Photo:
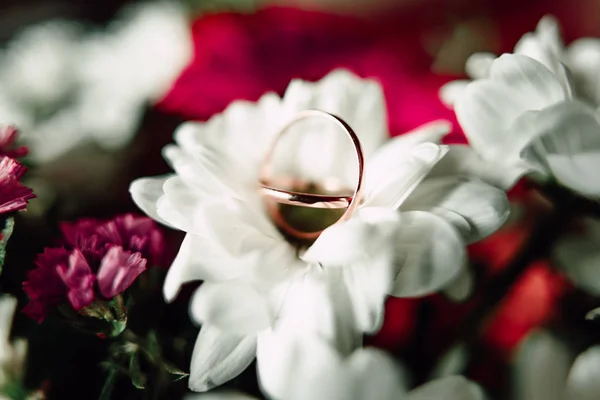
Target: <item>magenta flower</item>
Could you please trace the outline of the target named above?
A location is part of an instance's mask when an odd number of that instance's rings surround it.
[[[98,246],[107,249],[113,246],[121,246],[125,251],[138,252],[153,265],[157,265],[161,264],[165,247],[163,235],[153,220],[149,218],[136,216],[132,214],[126,214],[107,221],[103,221],[95,219],[83,219],[73,223],[64,223],[60,225],[67,244],[74,246],[78,246],[78,238],[82,238],[97,237]]]
[[[27,281],[23,283],[23,288],[30,299],[30,303],[22,310],[26,315],[39,322],[43,321],[52,309],[64,301],[67,294],[67,287],[57,272],[56,266],[67,264],[69,259],[69,252],[63,248],[46,248],[43,253],[38,255],[36,262],[37,267],[27,273]]]
[[[15,160],[8,157],[5,157],[0,160],[0,214],[26,209],[28,199],[29,200],[36,197],[32,189],[25,186],[20,182],[20,179],[26,171],[25,167]]]
[[[71,304],[75,310],[79,310],[84,307],[92,303],[94,299],[94,286],[95,277],[92,273],[90,266],[84,255],[79,249],[76,249],[69,255],[68,264],[60,264],[56,266],[57,273],[67,287],[68,291],[67,296]]]
[[[55,308],[61,304],[68,303],[74,310],[90,315],[88,307],[110,300],[127,290],[145,269],[149,259],[157,260],[162,256],[164,241],[161,233],[153,221],[148,218],[136,217],[130,213],[107,221],[92,219],[83,219],[73,223],[62,223],[61,228],[64,235],[63,241],[65,246],[61,248],[45,249],[44,253],[40,254],[36,262],[37,268],[28,273],[28,278],[23,286],[31,301],[23,310],[29,317],[40,322]]]
[[[124,250],[119,246],[113,246],[106,254],[102,260],[97,276],[98,284],[101,294],[107,298],[111,298],[127,289],[146,268],[146,259],[142,258],[140,253],[132,253]]]
[[[15,127],[11,126],[5,127],[0,127],[0,155],[12,158],[19,158],[24,156],[28,154],[28,149],[26,146],[22,146],[14,147],[16,139],[18,135],[18,131]]]

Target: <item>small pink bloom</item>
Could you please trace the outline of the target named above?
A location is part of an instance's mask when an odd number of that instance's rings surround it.
[[[104,222],[99,220],[90,218],[81,219],[74,223],[66,222],[61,223],[60,227],[64,237],[66,243],[71,246],[77,247],[78,245],[79,238],[88,238],[92,236],[97,234],[97,228]]]
[[[22,210],[26,208],[28,200],[36,197],[32,189],[21,184],[20,179],[27,169],[18,162],[8,157],[5,157],[0,160],[0,214]]]
[[[111,298],[127,289],[146,268],[146,261],[140,253],[132,253],[124,250],[119,246],[111,247],[102,260],[97,276],[98,284],[101,294],[107,298]]]
[[[115,245],[120,246],[127,251],[134,252],[140,252],[144,258],[147,258],[152,265],[160,264],[165,247],[163,235],[154,221],[149,218],[136,216],[132,214],[125,214],[106,221],[94,219],[82,219],[74,223],[62,223],[61,228],[67,244],[76,247],[80,247],[83,239],[87,242],[87,238],[97,237],[97,243],[99,248],[103,247],[105,251]]]
[[[78,310],[92,303],[94,299],[94,284],[95,278],[90,267],[84,255],[79,249],[75,249],[69,256],[68,260],[68,264],[60,264],[55,267],[58,275],[68,288],[67,296],[74,309]]]
[[[18,134],[18,130],[12,126],[5,127],[0,127],[0,155],[9,157],[14,158],[19,158],[24,156],[28,154],[28,148],[25,146],[19,146],[15,148],[14,145]]]

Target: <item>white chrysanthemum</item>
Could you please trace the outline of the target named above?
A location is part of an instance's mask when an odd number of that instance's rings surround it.
[[[596,400],[600,391],[600,346],[591,347],[576,357],[574,361],[571,351],[564,343],[546,332],[540,331],[529,335],[520,347],[516,356],[514,376],[515,381],[513,398],[517,400]]]
[[[108,149],[118,148],[128,143],[134,134],[147,104],[161,98],[191,58],[192,46],[188,23],[184,10],[175,4],[163,2],[141,4],[129,9],[116,21],[110,24],[106,31],[92,32],[71,22],[55,21],[28,28],[20,34],[0,56],[0,116],[5,116],[5,121],[19,126],[23,139],[29,145],[34,162],[45,162],[53,160],[86,141],[93,141]]]
[[[525,34],[514,47],[514,54],[519,54],[527,56],[540,62],[566,82],[567,80],[566,74],[561,62],[564,46],[561,39],[558,25],[555,19],[550,16],[545,16],[539,22],[536,31]],[[470,79],[483,79],[489,77],[490,67],[492,63],[497,57],[494,53],[481,52],[472,54],[467,60],[465,67],[465,72]],[[440,98],[447,106],[452,107],[461,93],[471,80],[456,80],[445,84],[440,90]]]
[[[501,187],[509,188],[521,175],[536,171],[540,177],[552,177],[564,186],[589,197],[600,198],[600,183],[595,177],[595,171],[600,165],[600,115],[596,109],[597,104],[589,101],[595,94],[574,92],[570,78],[582,88],[595,90],[593,82],[600,84],[594,60],[600,61],[600,56],[594,55],[594,51],[600,50],[600,45],[591,45],[587,39],[573,45],[571,50],[565,52],[556,21],[551,17],[545,17],[540,21],[536,32],[526,34],[516,45],[514,54],[506,54],[500,57],[485,53],[474,54],[467,62],[467,73],[475,80],[450,82],[441,89],[441,97],[449,105],[454,107],[458,118],[471,145],[488,165],[477,163],[474,169],[479,168],[481,177]],[[496,170],[491,172],[489,165],[493,165]]]
[[[561,36],[558,21],[552,16],[543,16],[539,22],[535,31],[527,33],[519,40],[514,49],[514,53],[525,55],[540,62],[557,75],[564,81],[570,80],[574,86],[576,97],[591,103],[595,106],[600,106],[600,38],[581,38],[576,40],[568,46],[565,45]],[[472,79],[479,79],[487,77],[491,62],[498,57],[490,53],[474,53],[467,61],[465,68],[467,75]],[[440,91],[440,98],[451,108],[461,92],[468,85],[469,80],[457,80],[443,86]],[[563,65],[568,68],[569,73],[566,74]]]
[[[460,298],[469,292],[469,277],[464,268],[465,260],[464,244],[490,234],[502,224],[509,208],[503,191],[464,176],[455,169],[448,147],[435,144],[450,129],[447,122],[435,122],[404,136],[387,141],[386,115],[382,89],[375,81],[359,78],[344,70],[336,70],[317,83],[292,81],[283,98],[267,93],[256,103],[236,102],[206,123],[184,124],[175,134],[176,145],[166,146],[163,154],[177,173],[163,177],[139,179],[130,188],[137,205],[156,220],[188,233],[166,279],[164,289],[166,300],[173,300],[182,284],[194,280],[204,280],[191,305],[192,316],[203,324],[192,358],[190,388],[201,391],[227,381],[243,370],[254,359],[257,341],[268,347],[264,337],[275,328],[279,332],[302,331],[328,339],[345,354],[354,349],[362,333],[377,331],[381,322],[385,296],[422,296],[452,284],[452,294]],[[310,248],[299,250],[284,239],[266,213],[257,188],[259,168],[272,138],[285,123],[304,109],[318,109],[338,115],[351,125],[360,138],[366,159],[364,199],[356,215],[348,222],[327,228]],[[287,173],[310,181],[336,176],[352,188],[356,178],[356,156],[347,138],[326,120],[315,119],[291,129],[288,141],[282,141],[274,163]]]
[[[485,397],[480,387],[461,376],[452,376],[434,380],[412,390],[408,390],[406,377],[401,368],[385,353],[373,348],[357,350],[348,357],[342,357],[320,340],[311,339],[299,341],[293,340],[278,341],[275,337],[267,361],[278,373],[266,379],[261,375],[258,380],[263,390],[269,394],[268,398],[284,400],[470,400],[483,400]],[[185,400],[250,400],[254,398],[241,394],[224,392],[199,395],[190,395]]]

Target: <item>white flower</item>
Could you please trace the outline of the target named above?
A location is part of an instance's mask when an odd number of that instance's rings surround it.
[[[496,167],[496,176],[487,178],[502,187],[509,187],[523,174],[535,172],[541,177],[552,177],[564,186],[589,197],[600,197],[600,182],[595,177],[595,171],[600,164],[600,117],[595,109],[584,103],[572,98],[570,88],[556,75],[538,61],[523,55],[505,54],[491,63],[489,77],[471,82],[462,92],[455,103],[455,110],[459,121],[470,144],[484,161]]]
[[[554,17],[546,16],[539,21],[536,31],[525,34],[514,47],[514,54],[519,54],[527,56],[540,62],[557,75],[560,75],[564,82],[567,82],[566,72],[561,63],[564,46],[561,39],[558,25]],[[490,67],[492,63],[497,57],[494,53],[479,52],[471,55],[467,60],[465,67],[465,71],[468,77],[472,79],[483,79],[489,77]],[[445,84],[440,90],[440,98],[447,106],[452,108],[457,99],[469,82],[469,80],[456,80]]]
[[[600,296],[600,274],[598,270],[598,266],[600,262],[600,221],[591,217],[583,217],[576,221],[577,227],[571,232],[561,237],[553,249],[552,256],[554,262],[569,278],[572,282],[580,288],[595,296]]]
[[[584,195],[595,198],[600,196],[600,184],[594,177],[594,172],[600,164],[600,126],[596,103],[590,102],[588,98],[599,97],[600,93],[587,93],[600,85],[596,65],[600,66],[600,42],[590,39],[585,39],[566,50],[560,36],[558,25],[554,18],[547,16],[541,20],[535,32],[524,35],[515,47],[514,54],[499,56],[487,53],[476,53],[467,60],[466,71],[475,81],[453,81],[441,88],[440,95],[442,100],[455,109],[458,118],[471,145],[482,158],[483,162],[470,160],[473,173],[500,187],[509,189],[520,176],[536,171],[540,178],[552,177],[565,186]],[[574,84],[583,91],[572,90]]]
[[[600,346],[595,346],[590,348],[578,355],[574,362],[571,352],[567,346],[547,332],[541,331],[530,335],[521,345],[516,357],[515,384],[515,392],[513,398],[517,400],[596,400],[600,391]]]
[[[166,2],[142,4],[128,9],[103,32],[94,32],[75,23],[64,21],[52,21],[26,29],[11,42],[7,50],[0,54],[0,117],[6,122],[19,126],[23,139],[30,146],[32,160],[41,163],[54,160],[85,142],[92,141],[107,149],[119,148],[129,143],[135,132],[148,103],[159,100],[191,58],[192,46],[187,18],[182,7]]]
[[[435,380],[409,391],[405,374],[393,360],[382,351],[373,348],[359,349],[347,357],[342,357],[322,341],[314,340],[288,340],[273,343],[270,354],[265,359],[276,372],[267,379],[263,376],[259,376],[259,382],[263,390],[269,394],[268,398],[283,400],[366,400],[372,399],[383,400],[484,400],[484,395],[480,387],[461,376],[452,376]],[[251,399],[251,397],[235,393],[217,393],[189,396],[185,400],[226,400]]]
[[[436,122],[404,136],[387,141],[386,116],[382,88],[375,82],[338,69],[316,83],[292,81],[283,99],[267,93],[257,103],[235,102],[224,112],[205,123],[185,124],[174,134],[177,145],[167,146],[163,153],[177,174],[162,177],[141,179],[133,183],[130,190],[137,205],[156,220],[188,233],[163,286],[166,299],[173,300],[182,284],[194,280],[205,280],[191,303],[192,317],[203,324],[192,358],[190,388],[201,391],[220,384],[240,373],[254,358],[258,339],[260,369],[260,348],[269,347],[264,337],[275,330],[283,335],[299,331],[324,338],[346,355],[356,347],[363,332],[376,332],[381,322],[385,295],[414,296],[428,294],[456,281],[455,296],[468,292],[469,275],[464,270],[464,244],[492,233],[506,219],[507,203],[504,192],[455,172],[452,158],[446,159],[449,148],[435,144],[449,129],[447,122]],[[300,251],[284,239],[269,218],[257,190],[259,167],[272,138],[286,122],[304,109],[319,109],[341,116],[359,134],[366,160],[365,197],[356,215],[350,221],[327,228],[310,248]],[[326,121],[315,119],[294,127],[277,151],[274,164],[288,174],[310,180],[338,177],[350,188],[356,183],[356,156],[347,138]]]
[[[23,340],[17,340],[12,343],[9,340],[13,317],[17,304],[16,299],[10,296],[3,295],[0,299],[0,389],[6,384],[21,378],[27,349],[27,343]]]

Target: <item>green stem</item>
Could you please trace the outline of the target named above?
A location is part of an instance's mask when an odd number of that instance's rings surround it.
[[[99,398],[99,400],[110,400],[111,398],[112,392],[117,381],[118,375],[118,371],[115,369],[110,369],[106,380]]]

